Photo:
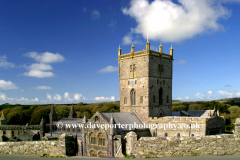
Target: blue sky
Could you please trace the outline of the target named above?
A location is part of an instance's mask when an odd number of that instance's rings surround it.
[[[0,0],[0,104],[7,103],[35,104],[52,103],[73,103],[84,102],[88,103],[119,100],[119,89],[118,72],[117,51],[120,43],[123,54],[128,53],[133,42],[136,51],[145,49],[147,33],[148,32],[151,49],[156,50],[162,40],[163,52],[169,54],[169,49],[173,43],[174,52],[173,75],[173,99],[186,100],[211,100],[215,99],[240,96],[239,69],[240,29],[240,0],[181,0],[177,1],[161,0],[91,0],[71,1],[61,0]]]

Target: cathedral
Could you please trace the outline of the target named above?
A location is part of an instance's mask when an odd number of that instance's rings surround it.
[[[41,140],[47,137],[55,138],[64,133],[73,135],[76,140],[76,155],[81,156],[116,157],[122,157],[127,154],[128,146],[130,146],[128,139],[128,135],[134,132],[139,140],[142,137],[180,137],[203,136],[224,133],[225,125],[224,118],[219,116],[219,111],[215,110],[195,110],[172,112],[172,86],[173,64],[173,47],[170,48],[170,54],[164,54],[162,45],[159,46],[159,51],[154,51],[150,50],[150,43],[147,41],[145,50],[134,52],[134,47],[132,44],[130,53],[124,54],[121,53],[121,48],[118,49],[119,81],[120,101],[120,112],[108,113],[103,113],[97,112],[88,120],[85,115],[83,118],[78,118],[72,105],[68,118],[63,118],[57,121],[57,116],[53,105],[49,115],[49,130],[46,130],[46,124],[43,119],[39,126],[35,126],[39,132]],[[10,135],[11,129],[4,129],[4,126],[7,126],[2,115],[0,126],[0,136],[5,136]],[[111,127],[99,127],[107,125]],[[140,126],[149,126],[147,127],[138,127]],[[156,127],[149,127],[150,125]]]

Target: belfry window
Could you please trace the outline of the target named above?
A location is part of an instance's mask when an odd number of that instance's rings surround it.
[[[134,89],[132,89],[130,93],[131,101],[131,105],[136,105],[136,93]]]
[[[133,72],[136,72],[136,66],[137,65],[133,64]]]
[[[163,91],[162,86],[159,91],[159,105],[163,105]]]

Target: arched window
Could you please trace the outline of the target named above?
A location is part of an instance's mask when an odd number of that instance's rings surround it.
[[[97,143],[96,139],[96,135],[93,133],[91,133],[90,136],[90,144],[92,145],[96,145]]]
[[[90,156],[96,157],[97,155],[97,151],[96,153],[93,149],[91,152],[90,150]]]
[[[106,139],[105,137],[101,132],[98,137],[98,142],[100,143],[97,143],[101,146],[105,146],[107,144],[105,143]]]
[[[130,95],[131,93],[130,97],[131,95],[131,105],[136,105],[136,93],[134,89],[132,89]]]
[[[95,123],[99,123],[99,117],[97,116],[95,116]]]
[[[177,137],[180,137],[182,135],[179,133],[178,132]]]
[[[168,137],[168,133],[166,133],[165,132],[164,137]]]
[[[163,91],[162,86],[159,91],[159,105],[163,105]]]

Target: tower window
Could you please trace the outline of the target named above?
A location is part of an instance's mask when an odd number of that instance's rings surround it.
[[[132,72],[132,65],[130,65],[130,72]]]
[[[159,79],[157,79],[157,84],[159,84]]]
[[[163,105],[163,91],[162,86],[159,91],[159,105]]]
[[[155,103],[155,95],[153,95],[153,103]]]
[[[133,64],[133,69],[134,73],[136,70],[136,66],[137,65]]]
[[[137,84],[137,80],[135,80],[135,84]]]
[[[130,93],[131,99],[131,105],[136,105],[136,93],[134,89],[132,89]]]
[[[177,137],[180,137],[182,135],[179,133],[178,132]]]
[[[140,103],[143,103],[143,96],[140,96]]]
[[[127,99],[128,98],[124,97],[124,104],[127,104]]]
[[[169,103],[169,96],[167,95],[166,99],[166,103]]]

